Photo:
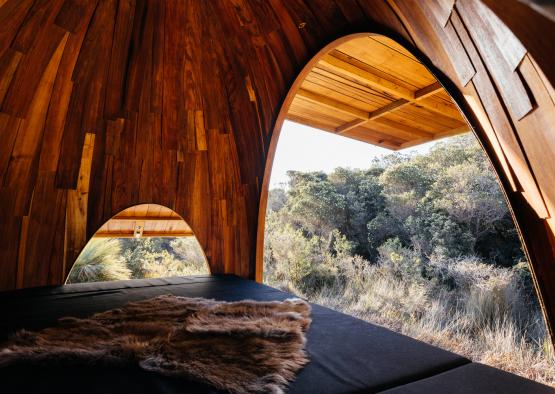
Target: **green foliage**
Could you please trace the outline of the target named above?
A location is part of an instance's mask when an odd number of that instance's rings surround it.
[[[496,178],[474,137],[470,135],[454,138],[447,142],[439,143],[426,155],[408,155],[394,154],[378,160],[368,170],[357,170],[338,168],[329,174],[318,172],[303,173],[292,171],[288,173],[290,180],[287,190],[275,189],[269,193],[269,210],[279,215],[282,221],[309,237],[327,238],[332,231],[339,230],[352,244],[354,252],[371,261],[376,261],[379,246],[391,238],[397,238],[403,246],[412,246],[428,256],[440,249],[449,257],[475,255],[499,265],[510,267],[523,258],[519,240]]]
[[[289,188],[272,190],[267,215],[264,258],[264,281],[272,286],[290,291],[311,300],[462,354],[472,359],[554,385],[555,364],[528,266],[524,259],[516,231],[495,176],[474,137],[469,135],[438,144],[426,155],[403,155],[397,153],[375,161],[367,171],[338,168],[329,174],[290,172]]]
[[[124,260],[121,256],[121,247],[118,239],[92,239],[87,245],[79,256],[72,269],[68,278],[67,283],[77,283],[97,281],[123,280],[131,278],[131,271],[126,265]]]
[[[68,283],[75,283],[129,279],[137,279],[208,274],[209,272],[205,257],[195,237],[180,237],[178,238],[136,238],[92,239],[86,246],[73,267],[68,278]]]

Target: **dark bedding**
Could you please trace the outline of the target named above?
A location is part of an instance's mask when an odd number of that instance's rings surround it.
[[[311,362],[303,368],[289,388],[290,393],[334,393],[377,392],[392,389],[394,393],[450,392],[450,382],[463,387],[462,393],[479,392],[490,393],[545,393],[555,391],[539,384],[474,363],[460,356],[320,306],[313,305],[313,323],[307,334],[307,348]],[[37,329],[55,325],[58,318],[66,316],[85,317],[97,312],[119,307],[130,301],[141,300],[163,294],[210,298],[229,301],[246,299],[261,300],[279,300],[291,297],[291,295],[261,284],[231,276],[204,276],[196,277],[92,283],[0,293],[0,303],[4,311],[0,327],[0,340],[5,340],[10,333],[20,328]],[[38,367],[19,366],[0,369],[0,393],[48,392],[65,393],[163,393],[168,394],[217,392],[210,387],[181,379],[163,377],[137,369],[126,368],[73,367],[50,365]],[[500,385],[477,385],[472,381],[486,379],[491,382],[499,381]]]

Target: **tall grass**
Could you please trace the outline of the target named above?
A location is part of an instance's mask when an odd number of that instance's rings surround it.
[[[398,332],[458,353],[472,359],[555,387],[555,364],[553,352],[541,313],[535,300],[530,275],[524,263],[511,268],[500,268],[485,263],[476,258],[448,258],[439,253],[424,259],[417,251],[404,248],[392,241],[381,247],[378,262],[373,265],[358,256],[325,254],[315,265],[318,267],[300,278],[290,273],[298,271],[292,262],[295,253],[291,251],[288,259],[267,258],[265,283],[297,294],[311,301],[386,327]]]
[[[196,275],[209,274],[208,264],[200,246],[195,237],[178,237],[174,238],[133,238],[129,239],[119,238],[93,238],[85,247],[75,263],[69,275],[67,283],[78,283],[102,281]]]
[[[67,283],[78,283],[98,281],[123,280],[131,278],[131,271],[127,266],[121,255],[121,247],[118,239],[106,238],[92,238],[77,259],[68,277]]]

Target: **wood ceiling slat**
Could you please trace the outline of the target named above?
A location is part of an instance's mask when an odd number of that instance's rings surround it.
[[[323,55],[319,62],[321,66],[331,69],[341,74],[343,74],[355,79],[360,83],[373,87],[375,89],[386,92],[394,97],[404,98],[410,100],[414,98],[414,94],[412,90],[399,85],[394,82],[377,75],[331,55]]]
[[[376,69],[390,76],[408,87],[412,90],[429,85],[434,82],[435,78],[428,72],[424,65],[411,55],[403,53],[397,50],[400,46],[391,40],[388,46],[370,37],[363,37],[345,43],[339,46],[336,50],[353,58],[353,63],[361,68],[370,67],[368,70]]]

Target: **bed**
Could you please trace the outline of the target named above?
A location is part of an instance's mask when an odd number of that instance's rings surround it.
[[[360,393],[364,392],[407,393],[534,393],[555,393],[554,389],[487,366],[472,362],[466,358],[321,306],[313,305],[313,323],[307,334],[307,349],[311,362],[303,368],[289,387],[289,393]],[[261,284],[229,275],[202,276],[92,283],[28,289],[0,293],[0,300],[5,316],[0,323],[0,340],[4,340],[18,328],[39,329],[55,325],[58,318],[66,316],[85,317],[94,313],[122,306],[128,302],[141,300],[164,294],[232,301],[245,299],[260,300],[284,300],[292,295]],[[183,379],[169,378],[132,368],[63,367],[51,365],[40,368],[15,366],[0,369],[0,393],[45,393],[49,392],[64,393],[126,393],[214,393],[219,392],[208,386]]]

